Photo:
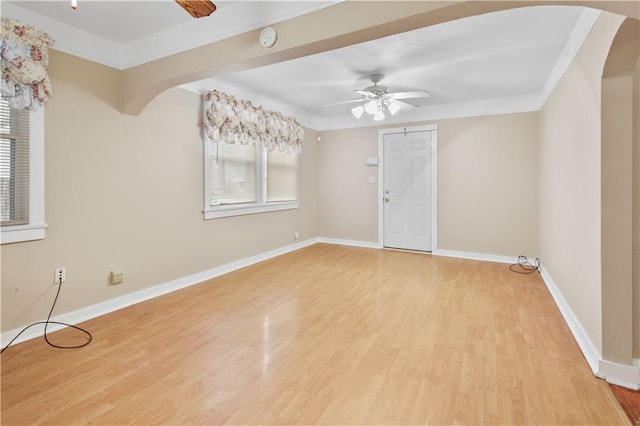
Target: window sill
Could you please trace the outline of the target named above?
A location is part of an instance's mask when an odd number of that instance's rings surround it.
[[[295,209],[299,208],[299,201],[293,202],[283,202],[264,205],[238,206],[224,206],[204,211],[204,220],[212,219],[236,216],[268,212]]]
[[[45,239],[45,229],[47,228],[47,224],[31,224],[27,225],[19,225],[0,228],[0,244],[5,244],[37,240]]]

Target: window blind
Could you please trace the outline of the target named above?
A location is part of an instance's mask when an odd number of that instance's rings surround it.
[[[256,178],[256,147],[252,145],[230,144],[220,143],[211,143],[210,150],[210,171],[211,179],[210,183],[211,195],[210,205],[236,204],[243,203],[257,203]]]
[[[298,172],[298,155],[281,152],[273,151],[267,153],[266,166],[266,180],[267,184],[266,199],[266,203],[274,202],[297,201],[298,190],[297,186],[298,182],[297,176]]]
[[[0,98],[0,221],[2,226],[29,224],[29,111],[22,109],[12,109],[6,100]]]

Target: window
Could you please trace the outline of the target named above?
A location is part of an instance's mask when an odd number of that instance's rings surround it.
[[[13,110],[9,108],[7,102],[3,100],[0,110],[0,198],[2,202],[0,210],[0,221],[3,226],[27,224],[29,219],[29,112],[24,110]]]
[[[262,148],[257,148],[253,145],[215,143],[207,141],[205,145],[205,208],[204,215],[206,219],[298,208],[298,155],[279,152],[269,152]]]
[[[10,243],[44,238],[44,170],[44,117],[43,108],[31,112],[24,110],[18,110],[10,108],[7,101],[0,99],[0,209],[1,243]]]
[[[297,188],[298,164],[298,156],[296,155],[279,152],[266,152],[266,203],[287,202],[297,201],[298,187]]]

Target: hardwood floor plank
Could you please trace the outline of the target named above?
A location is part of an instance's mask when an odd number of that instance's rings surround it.
[[[484,424],[629,424],[606,383],[593,376],[539,275],[514,275],[506,265],[402,252],[318,244],[83,323],[95,338],[88,347],[71,351],[54,350],[38,339],[11,347],[2,356],[2,424]],[[67,329],[53,334],[52,339],[67,341],[79,338]]]

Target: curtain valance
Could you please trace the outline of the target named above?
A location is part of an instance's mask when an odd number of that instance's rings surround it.
[[[3,98],[8,101],[11,108],[31,110],[46,103],[51,92],[51,86],[47,72],[48,64],[48,46],[53,39],[46,33],[32,26],[22,24],[15,20],[2,18],[2,41],[0,59],[2,78],[0,86],[0,92]]]
[[[296,119],[290,116],[285,116],[277,112],[264,109],[260,106],[256,107],[249,101],[236,99],[234,96],[215,90],[204,95],[203,116],[203,127],[205,138],[214,142],[222,141],[228,143],[249,144],[265,148],[269,151],[277,151],[293,153],[301,153],[305,132]]]

